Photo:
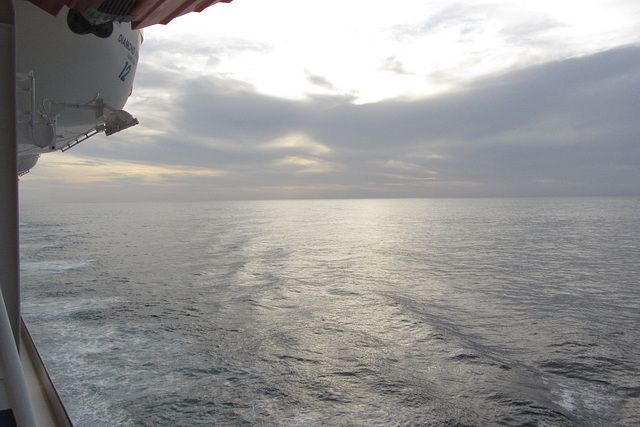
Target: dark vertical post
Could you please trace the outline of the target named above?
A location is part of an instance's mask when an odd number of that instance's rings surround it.
[[[12,0],[0,0],[0,284],[16,344],[19,344],[20,328],[19,248],[18,233],[18,195],[15,102],[15,16]]]

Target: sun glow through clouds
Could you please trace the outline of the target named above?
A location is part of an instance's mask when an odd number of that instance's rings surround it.
[[[45,154],[32,174],[22,178],[22,189],[42,187],[45,174],[53,181],[78,186],[89,181],[122,185],[122,193],[179,187],[181,198],[195,187],[193,198],[386,197],[601,194],[637,194],[637,149],[639,95],[640,2],[624,0],[592,1],[471,0],[329,1],[312,3],[295,0],[236,0],[177,18],[168,25],[147,27],[133,92],[126,109],[140,119],[140,126],[106,139],[98,136],[65,158]],[[166,199],[172,193],[158,190]]]
[[[637,30],[639,8],[626,2],[528,1],[469,1],[463,2],[406,0],[399,2],[354,0],[349,2],[328,1],[320,3],[309,3],[290,0],[271,1],[237,0],[231,4],[209,8],[200,15],[192,14],[177,19],[167,27],[155,26],[147,29],[147,39],[156,46],[168,44],[178,48],[169,53],[174,66],[199,73],[217,73],[254,84],[260,91],[278,96],[300,98],[310,93],[341,93],[358,95],[360,102],[369,102],[401,95],[425,95],[455,87],[456,82],[504,69],[601,50],[615,44],[640,40]],[[332,88],[311,85],[304,72],[321,76],[331,83]],[[397,67],[394,73],[386,66],[392,57]]]

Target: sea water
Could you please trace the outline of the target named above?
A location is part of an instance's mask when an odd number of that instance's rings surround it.
[[[318,425],[560,425],[640,425],[640,198],[537,198],[521,199],[345,200],[27,205],[21,207],[21,241],[23,314],[75,426]]]

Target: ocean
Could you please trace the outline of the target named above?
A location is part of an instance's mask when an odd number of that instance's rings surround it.
[[[75,426],[165,426],[253,425],[276,426],[479,426],[500,425],[563,426],[640,425],[640,198],[507,198],[503,199],[424,199],[245,201],[196,203],[28,204],[21,206],[21,254],[23,315]]]

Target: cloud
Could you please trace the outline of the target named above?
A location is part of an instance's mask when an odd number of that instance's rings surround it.
[[[640,120],[640,46],[630,46],[506,72],[471,81],[455,91],[422,98],[394,98],[367,104],[355,104],[352,98],[340,95],[288,100],[259,93],[252,87],[221,75],[197,76],[177,75],[171,70],[154,70],[175,77],[165,96],[155,98],[148,94],[162,76],[148,75],[139,81],[143,98],[134,101],[131,108],[141,106],[141,127],[150,126],[149,131],[126,132],[75,148],[77,159],[99,159],[100,165],[78,165],[76,176],[102,176],[106,182],[129,174],[128,192],[155,183],[143,174],[127,172],[122,165],[141,164],[159,167],[147,173],[165,181],[187,175],[196,198],[374,197],[590,195],[638,195],[640,178]],[[21,186],[31,187],[26,176]],[[170,188],[163,197],[173,198]]]
[[[395,75],[406,75],[412,73],[407,72],[403,64],[399,61],[395,55],[394,55],[385,59],[379,69],[379,70],[389,72]]]
[[[307,81],[313,85],[317,86],[333,91],[338,89],[326,78],[312,73],[308,70],[305,70],[305,74]]]

